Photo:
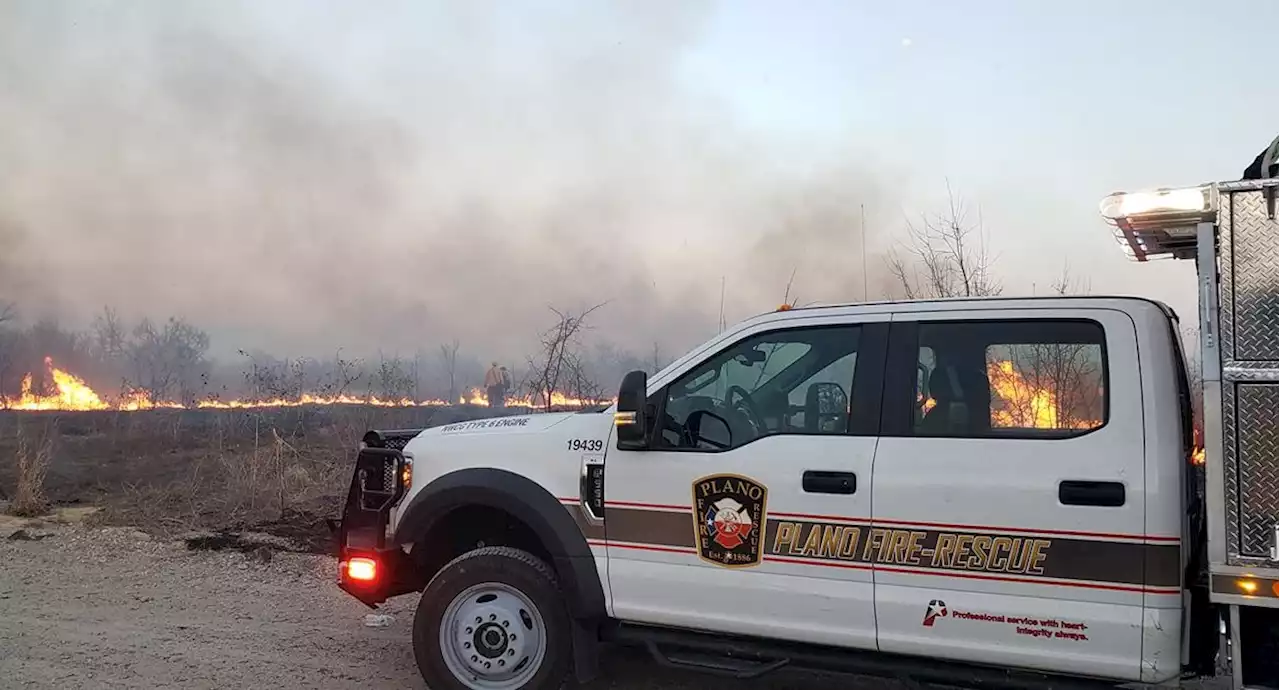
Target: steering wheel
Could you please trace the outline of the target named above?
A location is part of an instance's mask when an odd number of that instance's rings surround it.
[[[758,433],[766,428],[761,415],[749,393],[739,385],[730,385],[726,392],[725,403],[732,409],[740,409],[746,412],[750,419],[749,421],[755,428]],[[738,401],[733,400],[735,392],[740,396]]]

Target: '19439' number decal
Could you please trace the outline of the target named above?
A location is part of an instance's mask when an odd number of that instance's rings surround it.
[[[603,450],[603,441],[599,439],[573,439],[568,441],[568,450],[574,451],[597,452]]]

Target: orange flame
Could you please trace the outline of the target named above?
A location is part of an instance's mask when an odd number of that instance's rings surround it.
[[[1012,361],[1005,360],[988,363],[988,377],[992,391],[1003,401],[1002,409],[995,409],[994,404],[991,414],[992,427],[1041,428],[1052,429],[1057,427],[1058,412],[1054,391],[1033,387],[1015,370]]]
[[[452,404],[482,406],[490,405],[487,396],[478,389],[471,389],[454,403],[441,399],[412,400],[408,398],[386,400],[373,396],[362,397],[346,394],[327,396],[304,393],[295,398],[277,398],[262,400],[203,400],[188,406],[176,401],[154,400],[146,390],[125,390],[114,403],[105,401],[82,379],[54,366],[51,357],[45,357],[46,380],[53,381],[53,389],[47,392],[33,392],[33,376],[29,372],[22,380],[20,396],[13,398],[0,396],[0,409],[31,411],[42,410],[77,411],[102,410],[137,411],[160,409],[250,409],[296,407],[307,405],[359,405],[402,408],[417,407],[444,407]],[[598,401],[573,398],[556,392],[551,395],[552,407],[583,407],[605,401]],[[526,396],[506,399],[505,406],[515,408],[540,409],[544,406]]]
[[[46,394],[32,391],[33,377],[31,373],[27,373],[22,380],[20,397],[14,399],[0,399],[1,407],[17,410],[98,410],[110,408],[83,380],[65,371],[53,367],[52,357],[45,357],[44,362],[48,379],[53,382],[54,389]]]
[[[1062,414],[1056,389],[1035,386],[1016,370],[1013,362],[1005,359],[987,363],[987,379],[993,395],[991,410],[991,427],[998,429],[1091,429],[1099,424],[1101,420],[1066,420]],[[938,405],[936,399],[915,395],[922,411],[927,412]]]
[[[1072,428],[1089,429],[1098,426],[1101,420],[1082,419],[1078,420],[1063,419],[1057,392],[1050,387],[1036,386],[1029,382],[1016,370],[1012,361],[1002,360],[988,363],[988,378],[992,392],[998,397],[999,401],[993,400],[990,425],[994,428],[1028,428],[1051,429]]]
[[[612,400],[598,400],[570,397],[558,391],[551,393],[551,407],[555,408],[566,407],[582,407],[609,402]],[[541,395],[536,396],[527,395],[520,397],[506,397],[504,406],[513,407],[539,409],[545,406],[545,396]],[[487,395],[479,389],[473,388],[465,395],[460,397],[460,404],[486,406],[490,404]]]
[[[1206,451],[1201,438],[1201,433],[1199,428],[1193,429],[1193,448],[1190,459],[1193,465],[1204,465],[1206,461]]]

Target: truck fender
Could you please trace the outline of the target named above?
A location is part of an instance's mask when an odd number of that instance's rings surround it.
[[[493,468],[469,468],[449,472],[431,481],[418,492],[406,507],[395,529],[393,544],[400,546],[411,543],[420,535],[427,533],[437,521],[459,508],[482,506],[505,512],[528,526],[550,554],[572,616],[580,620],[603,619],[606,615],[603,591],[594,556],[581,530],[565,506],[542,486],[525,477],[506,470]]]

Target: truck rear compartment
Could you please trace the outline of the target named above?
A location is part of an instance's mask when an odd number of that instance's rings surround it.
[[[1210,550],[1212,560],[1234,566],[1275,568],[1275,529],[1277,518],[1277,457],[1280,451],[1277,422],[1280,404],[1277,385],[1278,315],[1277,293],[1280,250],[1277,246],[1277,222],[1274,214],[1276,183],[1274,179],[1220,184],[1216,295],[1218,304],[1216,325],[1201,319],[1206,399],[1206,436],[1221,438],[1221,499],[1225,523],[1221,534],[1212,534],[1210,540],[1221,539],[1222,548]],[[1217,387],[1221,415],[1213,414],[1210,396]],[[1201,266],[1202,298],[1213,288],[1202,283],[1210,273]]]

